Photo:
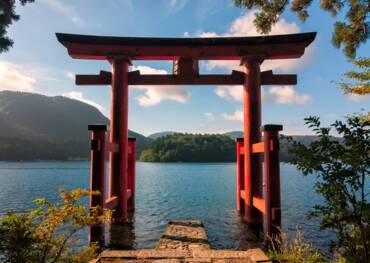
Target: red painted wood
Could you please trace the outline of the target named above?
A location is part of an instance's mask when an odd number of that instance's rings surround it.
[[[305,48],[314,40],[316,33],[306,33],[283,35],[252,37],[224,37],[202,38],[159,38],[137,37],[122,37],[96,36],[65,34],[56,33],[58,39],[68,50],[69,55],[75,58],[88,59],[106,59],[113,55],[124,55],[130,57],[135,60],[178,60],[183,57],[188,58],[193,58],[199,60],[208,60],[212,59],[221,60],[239,60],[240,56],[259,54],[263,54],[266,59],[296,58],[303,55]]]
[[[253,207],[253,197],[262,197],[262,165],[260,155],[256,154],[252,155],[252,144],[260,142],[261,136],[260,128],[261,126],[261,92],[260,69],[260,63],[263,61],[261,57],[254,56],[252,57],[245,57],[242,61],[244,65],[246,75],[243,94],[244,100],[244,154],[245,190],[246,195],[245,204],[246,205],[245,212],[245,221],[248,223],[257,223],[261,222],[261,216],[257,209]]]
[[[238,74],[222,75],[218,74],[210,75],[212,74],[204,75],[170,75],[148,74],[142,75],[129,75],[129,85],[242,85],[244,82],[244,74]]]
[[[112,152],[116,153],[119,152],[119,145],[115,143],[109,143],[106,145],[106,149],[108,152]]]
[[[275,126],[276,130],[271,124],[270,127],[264,126],[264,136],[265,148],[264,155],[265,177],[265,199],[264,230],[267,237],[269,238],[273,235],[279,234],[279,229],[281,225],[280,205],[280,176],[279,153],[279,126]]]
[[[261,84],[264,85],[296,85],[297,83],[297,75],[295,74],[279,74],[275,75],[272,70],[267,71],[261,72]]]
[[[242,190],[240,192],[240,196],[244,201],[246,199],[245,192],[246,191]]]
[[[199,75],[199,62],[198,60],[193,58],[194,57],[183,57],[179,59],[174,61],[173,62],[173,74],[176,75],[188,75],[195,76]]]
[[[111,197],[107,199],[106,198],[105,204],[107,208],[112,209],[116,209],[117,205],[118,207],[119,201],[119,200],[117,196],[112,196],[114,197]]]
[[[90,191],[98,191],[101,195],[90,195],[90,208],[97,207],[105,208],[105,170],[106,154],[105,150],[106,138],[106,127],[100,125],[98,129],[92,129],[91,138],[90,163]],[[89,242],[95,242],[104,243],[104,224],[100,225],[94,225],[89,228]]]
[[[136,141],[130,138],[129,143],[129,147],[130,151],[129,152],[128,169],[128,188],[130,192],[130,195],[128,199],[128,211],[134,211],[135,207],[135,199],[136,169]]]
[[[244,150],[243,143],[243,139],[238,138],[236,144],[236,151],[237,151],[236,155],[237,161],[236,159],[237,165],[237,187],[236,191],[237,195],[237,211],[240,212],[244,212],[245,210],[245,203],[242,197],[242,191],[244,194],[244,155],[242,152],[243,148]]]
[[[177,75],[146,74],[141,75],[139,71],[128,72],[128,84],[131,85],[242,85],[245,80],[245,73],[237,71],[232,71],[232,74],[228,75],[215,74],[199,75],[192,75],[187,72]],[[297,83],[297,79],[296,75],[274,75],[271,71],[261,72],[261,85],[294,85]],[[76,75],[76,85],[111,85],[111,72],[101,71],[99,75]]]
[[[127,178],[128,156],[128,77],[127,79],[128,68],[130,61],[123,58],[113,59],[112,87],[111,108],[110,140],[110,143],[119,145],[119,152],[110,152],[110,180],[109,187],[110,197],[118,196],[119,200],[119,205],[113,214],[113,221],[118,223],[125,222],[127,215],[127,196],[128,182]]]
[[[134,60],[177,60],[182,57],[192,57],[201,60],[239,60],[241,55],[246,55],[263,54],[266,59],[277,59],[298,58],[302,56],[306,47],[306,43],[288,43],[286,44],[259,44],[251,46],[210,46],[194,47],[190,48],[185,46],[169,46],[165,47],[161,46],[153,46],[141,47],[138,52],[137,46],[102,45],[74,44],[68,44],[67,46],[70,56],[76,59],[107,60],[111,54],[122,54],[127,55]]]
[[[81,74],[76,75],[75,80],[75,84],[78,85],[111,85],[112,80],[112,76],[111,72],[104,71],[100,71],[100,74],[98,75],[79,75]]]
[[[266,203],[267,203],[264,199],[257,197],[253,197],[253,206],[258,209],[261,213],[265,214],[267,210],[266,209]]]
[[[258,143],[254,143],[252,146],[252,153],[263,153],[264,151],[264,142],[260,142]]]

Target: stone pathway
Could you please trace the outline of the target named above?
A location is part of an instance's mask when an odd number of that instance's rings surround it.
[[[202,221],[171,221],[160,238],[155,249],[125,250],[104,250],[98,259],[92,262],[121,262],[140,263],[144,262],[153,263],[186,263],[205,262],[228,263],[234,263],[271,262],[261,249],[249,249],[245,251],[227,250],[215,250],[210,247]]]

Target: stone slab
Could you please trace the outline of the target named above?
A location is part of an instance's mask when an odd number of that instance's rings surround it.
[[[262,250],[258,248],[254,249],[249,249],[245,251],[229,250],[213,250],[209,244],[207,235],[203,223],[197,220],[191,221],[171,221],[158,242],[156,248],[152,249],[128,250],[106,250],[101,253],[100,258],[95,261],[90,261],[95,263],[102,262],[109,262],[146,263],[207,263],[211,262],[220,263],[244,263],[269,262],[268,258]]]

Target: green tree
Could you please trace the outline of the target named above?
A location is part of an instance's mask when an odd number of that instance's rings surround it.
[[[352,62],[360,71],[356,71],[354,70],[345,72],[343,76],[347,79],[338,83],[340,88],[346,93],[349,94],[366,95],[370,94],[370,58],[361,58]]]
[[[321,227],[325,229],[334,229],[337,234],[336,244],[339,251],[348,262],[370,262],[369,252],[370,244],[370,211],[368,182],[370,169],[370,142],[369,121],[361,121],[357,116],[346,119],[346,122],[337,121],[329,127],[322,127],[318,117],[310,117],[305,119],[306,123],[317,135],[318,139],[307,146],[297,142],[292,141],[292,150],[296,158],[294,162],[304,175],[314,174],[318,177],[315,187],[317,192],[324,197],[324,204],[315,205],[309,216],[321,218]],[[342,140],[336,139],[330,135],[333,128]]]
[[[8,49],[13,46],[13,40],[8,37],[7,34],[7,29],[14,21],[18,21],[20,17],[15,11],[16,5],[16,1],[14,0],[1,0],[0,3],[0,53],[10,50]],[[34,2],[36,0],[19,0],[20,4],[23,5]]]
[[[342,75],[345,77],[339,82],[337,84],[344,92],[346,94],[353,94],[363,96],[370,95],[370,58],[360,58],[360,59],[352,61],[353,65],[359,69],[357,70],[348,71]],[[359,117],[363,121],[370,121],[370,112],[365,113],[356,113],[355,116]]]
[[[140,158],[141,161],[156,162],[235,162],[235,143],[232,139],[225,135],[212,135],[190,134],[185,134],[177,133],[175,134],[161,137],[154,141],[141,153]]]
[[[10,214],[0,219],[0,262],[36,262],[40,263],[53,262],[87,262],[97,255],[98,245],[93,245],[83,248],[77,249],[75,245],[79,245],[79,240],[73,238],[76,233],[87,226],[101,224],[110,218],[111,213],[98,207],[90,209],[81,204],[81,198],[89,196],[91,192],[81,189],[76,189],[69,192],[59,190],[63,202],[55,204],[51,203],[44,198],[36,200],[37,208],[29,213],[21,214]]]
[[[328,12],[333,16],[343,17],[343,21],[337,21],[334,25],[334,29],[332,37],[332,43],[338,48],[344,45],[344,52],[348,57],[353,58],[356,56],[356,51],[361,43],[365,43],[369,36],[369,19],[370,5],[368,0],[321,0],[320,3],[322,9]],[[298,16],[301,21],[305,21],[309,16],[308,9],[314,1],[312,0],[294,0],[290,1],[286,0],[234,0],[235,5],[239,7],[244,7],[248,9],[257,9],[254,22],[259,32],[266,34],[271,31],[272,26],[279,21],[281,15],[288,6],[290,10]]]
[[[357,67],[359,71],[352,70],[347,72],[343,74],[346,79],[341,81],[342,82],[337,83],[342,90],[346,93],[349,94],[366,95],[370,94],[370,58],[361,58],[352,62]]]

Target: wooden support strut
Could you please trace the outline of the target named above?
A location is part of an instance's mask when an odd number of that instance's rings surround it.
[[[242,211],[244,214],[245,208],[245,203],[244,199],[245,199],[243,195],[245,186],[244,181],[244,156],[243,151],[244,149],[243,144],[244,146],[243,138],[238,138],[236,141],[236,155],[237,161],[236,159],[237,167],[237,187],[236,191],[237,197],[236,195],[237,201],[237,211],[241,213]]]
[[[90,195],[90,209],[98,207],[103,208],[105,207],[105,171],[106,153],[105,149],[106,139],[106,125],[89,125],[88,129],[92,131],[91,138],[90,163],[90,190],[93,192],[97,191],[101,194],[97,195]],[[92,242],[104,243],[104,224],[89,226],[89,241]]]
[[[243,85],[246,77],[243,72],[236,71],[232,71],[232,74],[226,75],[217,74],[199,75],[194,75],[190,74],[184,75],[178,74],[174,75],[152,74],[146,74],[142,75],[139,70],[136,71],[128,72],[128,85]],[[274,75],[272,71],[267,71],[261,72],[261,85],[297,85],[297,76],[294,74],[282,74]],[[75,81],[76,85],[111,85],[112,81],[112,73],[105,71],[100,71],[100,75],[76,75],[76,79]]]
[[[135,195],[136,175],[136,166],[135,168],[136,160],[136,139],[134,138],[129,138],[129,151],[128,168],[128,192],[129,190],[128,199],[128,211],[130,212],[134,211],[135,207]]]
[[[275,236],[280,234],[281,218],[280,209],[281,205],[280,188],[280,174],[279,151],[279,133],[282,129],[282,125],[264,125],[262,129],[264,133],[264,141],[265,147],[264,151],[265,183],[265,202],[264,225],[264,230],[267,238],[270,238],[275,235]]]

